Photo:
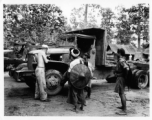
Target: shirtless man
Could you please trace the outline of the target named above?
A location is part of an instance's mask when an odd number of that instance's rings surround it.
[[[49,60],[47,59],[46,55],[48,48],[48,46],[46,45],[42,45],[42,46],[41,50],[30,51],[34,54],[35,54],[35,57],[37,62],[37,66],[35,70],[36,79],[35,92],[35,99],[39,99],[43,102],[47,102],[49,101],[47,97],[46,85],[45,74],[45,63],[48,63]]]

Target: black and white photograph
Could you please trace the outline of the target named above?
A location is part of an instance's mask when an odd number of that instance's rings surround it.
[[[37,1],[1,0],[1,29],[2,61],[1,85],[2,101],[3,101],[1,106],[3,118],[16,116],[23,117],[27,116],[67,117],[98,117],[99,119],[102,117],[135,117],[150,118],[150,32],[150,0],[88,0],[43,0]]]

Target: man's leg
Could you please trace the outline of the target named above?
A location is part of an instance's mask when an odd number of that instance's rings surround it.
[[[36,79],[35,88],[35,98],[36,100],[40,99],[39,87]]]
[[[127,115],[126,108],[126,98],[124,92],[123,94],[119,94],[121,100],[122,106],[123,107],[118,107],[123,110],[119,112],[116,112],[116,114],[121,115]]]
[[[44,68],[38,68],[40,69],[39,72],[40,70],[38,78],[38,82],[40,93],[40,100],[45,101],[43,100],[47,100],[47,96],[46,87],[46,82],[45,77]]]
[[[85,88],[85,89],[87,92],[86,98],[90,98],[91,94],[91,84],[92,86],[91,82],[91,78],[90,80],[86,87]]]
[[[83,106],[83,104],[81,104],[80,110],[84,111]]]
[[[124,93],[123,94],[119,94],[121,100],[122,106],[122,110],[125,111],[126,111],[126,97]]]
[[[83,107],[86,106],[86,102],[84,93],[84,89],[80,89],[82,90],[78,90],[77,96],[79,104],[80,103],[81,104],[80,109],[81,110],[83,111]]]
[[[78,112],[78,104],[77,103],[73,106],[75,106],[74,109],[75,112]]]

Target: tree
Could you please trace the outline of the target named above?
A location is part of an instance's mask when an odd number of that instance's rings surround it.
[[[60,34],[64,30],[63,28],[66,21],[65,17],[62,14],[62,10],[58,7],[53,4],[34,4],[24,5],[26,4],[18,5],[8,5],[4,4],[3,6],[4,10],[3,8],[4,18],[3,16],[4,23],[3,21],[4,27],[4,40],[7,41],[21,40],[24,41],[32,41],[37,42],[41,44],[43,44],[43,42],[49,40],[55,42],[53,41],[55,40],[51,39],[54,34]]]
[[[143,38],[147,40],[148,42],[149,38],[149,5],[143,4],[138,4],[137,6],[133,6],[130,8],[125,10],[128,14],[129,16],[131,25],[133,26],[132,29],[134,32],[135,33],[137,34],[138,38],[138,47],[140,50],[140,44],[141,38]]]
[[[117,32],[115,36],[116,40],[117,38],[117,43],[120,44],[129,44],[131,41],[131,37],[133,33],[132,29],[131,31],[131,26],[130,19],[128,15],[125,11],[125,8],[121,6],[118,6],[117,9],[119,11],[116,23]]]
[[[114,33],[112,29],[112,27],[113,29],[115,25],[113,20],[115,19],[115,15],[113,11],[109,8],[100,8],[101,22],[101,28],[103,28],[107,30],[107,40],[110,42],[113,37]]]
[[[72,25],[72,29],[74,30],[79,29],[90,27],[98,27],[97,22],[97,20],[95,18],[94,9],[95,9],[93,5],[94,4],[88,4],[84,5],[85,4],[81,5],[82,6],[78,8],[74,8],[72,11],[70,21]]]

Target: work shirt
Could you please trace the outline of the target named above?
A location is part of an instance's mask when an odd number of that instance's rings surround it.
[[[70,68],[69,66],[68,72],[71,72],[71,70],[76,64],[80,64],[80,63],[84,64],[83,60],[81,60],[83,59],[79,57],[77,58],[70,63]]]
[[[117,63],[116,70],[116,74],[122,76],[123,76],[124,72],[123,74],[124,69],[128,67],[128,64],[127,66],[125,58],[121,57],[120,57]]]
[[[71,72],[71,69],[77,64],[81,64],[79,63],[84,64],[84,62],[82,58],[79,57],[77,58],[70,63],[70,68],[69,66],[68,72]],[[91,76],[93,76],[93,73],[92,73],[94,69],[91,63],[89,61],[88,63],[88,67],[91,73]]]

